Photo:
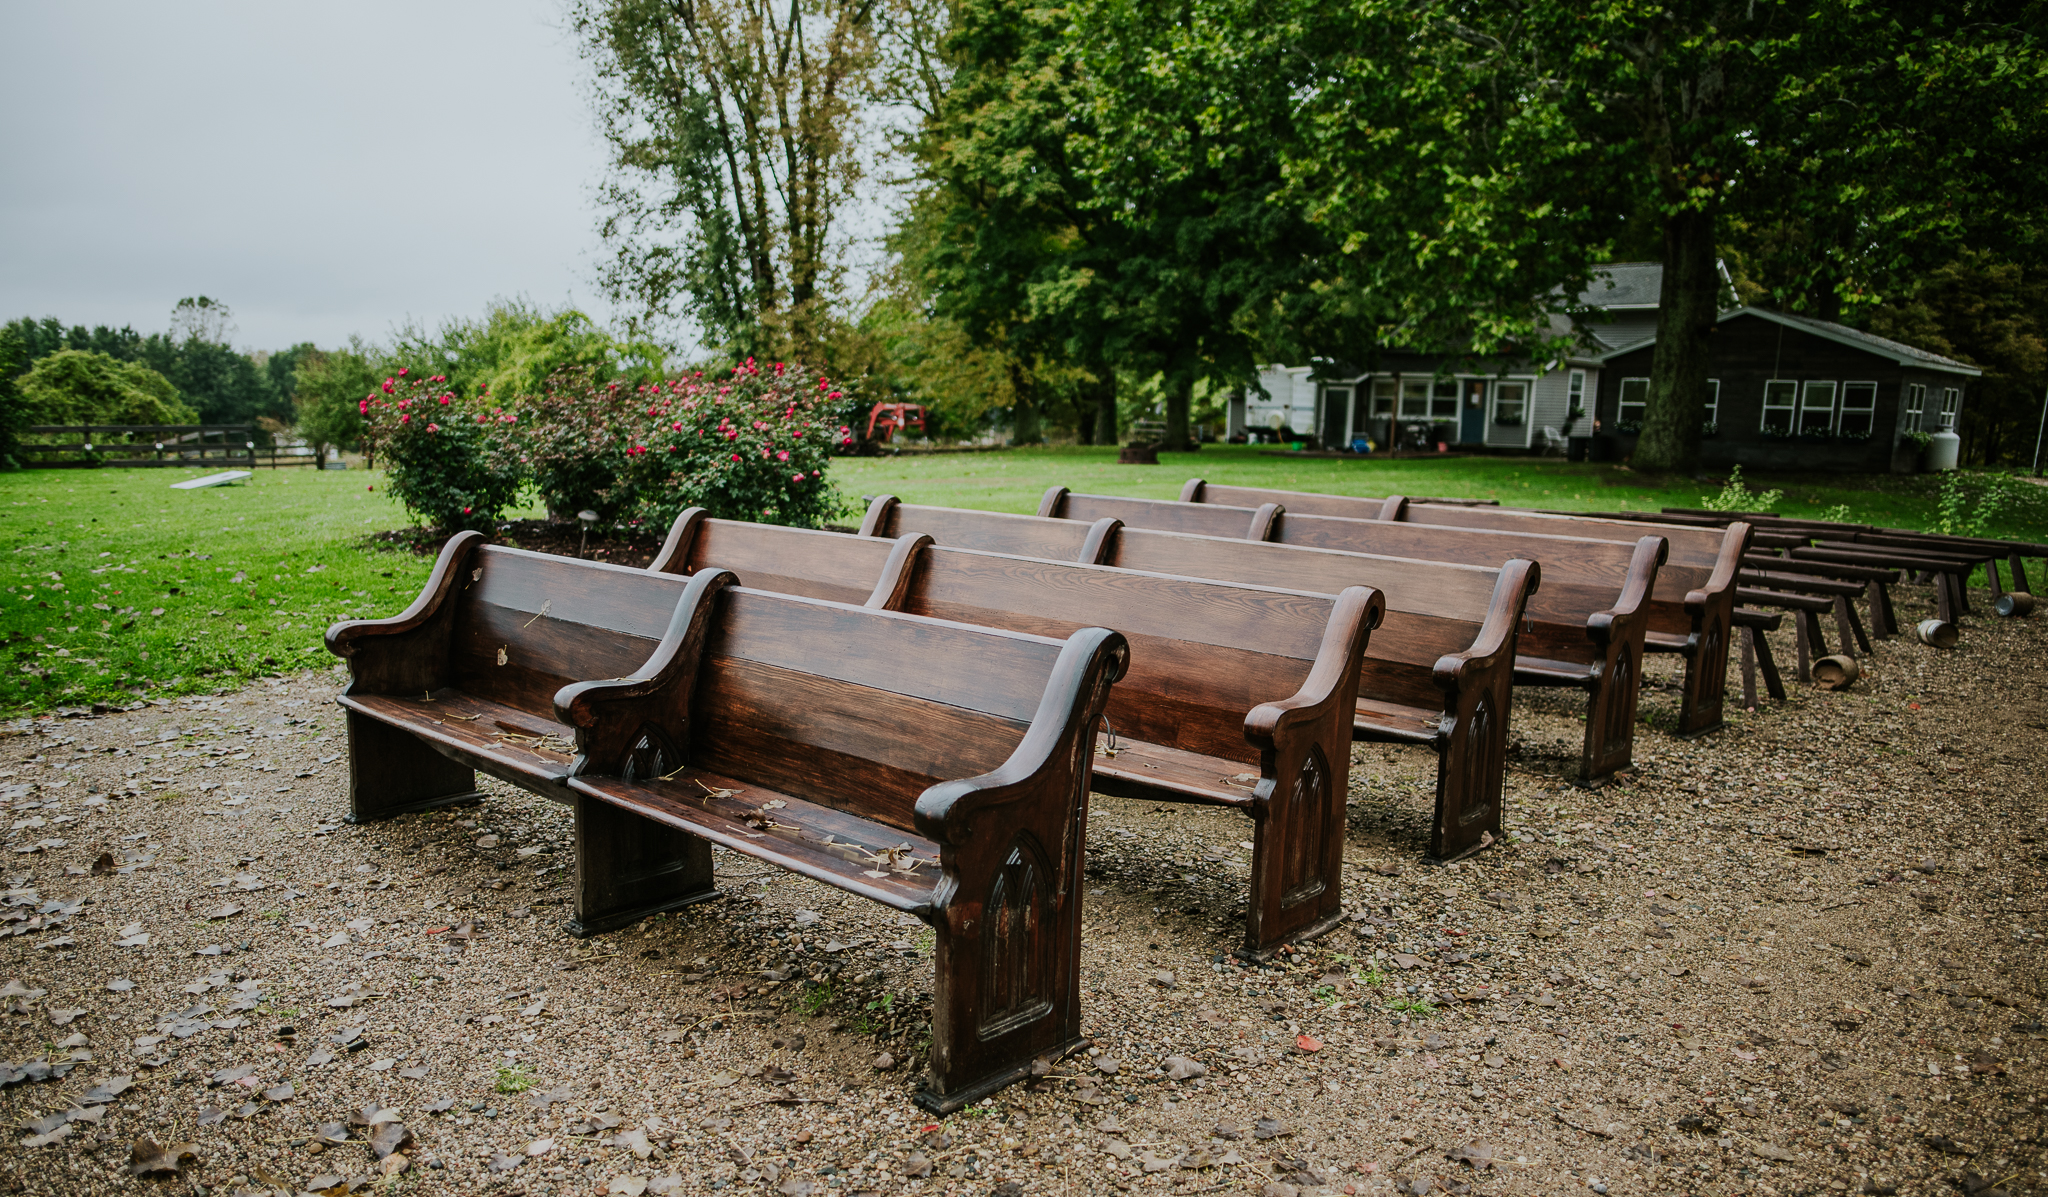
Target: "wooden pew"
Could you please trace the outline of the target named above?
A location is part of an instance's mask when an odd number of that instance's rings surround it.
[[[570,729],[554,719],[553,696],[564,685],[587,678],[630,675],[657,649],[685,592],[682,580],[626,568],[484,544],[480,532],[463,532],[447,541],[421,594],[405,611],[389,619],[342,621],[326,630],[326,646],[349,663],[352,678],[337,700],[347,714],[350,822],[360,822],[481,798],[474,781],[477,770],[533,792],[560,799],[572,764]]]
[[[1284,580],[1294,588],[1334,594],[1353,584],[1371,586],[1386,594],[1386,613],[1365,654],[1352,733],[1355,740],[1424,746],[1439,754],[1435,814],[1427,852],[1433,861],[1456,859],[1501,836],[1501,808],[1514,650],[1528,595],[1536,590],[1540,573],[1534,561],[1514,561],[1497,568],[1392,558],[1124,527],[1112,516],[1091,524],[1032,516],[902,504],[892,495],[873,498],[861,527],[862,537],[928,536],[943,545],[1255,584]]]
[[[1539,561],[1542,571],[1542,588],[1530,596],[1517,649],[1515,680],[1518,684],[1582,688],[1588,692],[1587,725],[1581,759],[1581,778],[1592,785],[1631,763],[1634,725],[1648,617],[1646,606],[1668,543],[1660,536],[1643,536],[1633,543],[1281,513],[1270,522],[1271,539],[1276,543],[1389,556],[1493,566],[1518,558]],[[1114,515],[1128,527],[1180,524],[1190,509],[1232,513],[1248,524],[1251,509],[1077,494],[1056,486],[1041,501],[1040,515],[1090,521]]]
[[[1677,730],[1683,738],[1707,734],[1723,725],[1737,571],[1751,534],[1750,525],[1738,522],[1722,529],[1667,525],[1652,530],[1667,540],[1669,549],[1648,604],[1647,652],[1678,654],[1687,662]],[[1397,496],[1375,499],[1210,484],[1191,478],[1180,493],[1183,502],[1251,507],[1278,503],[1291,515],[1319,515],[1633,542],[1643,532],[1628,523],[1483,505],[1451,505]]]
[[[1341,919],[1341,879],[1352,718],[1363,654],[1385,607],[1382,595],[1357,586],[1333,596],[933,546],[928,535],[886,540],[713,520],[699,526],[713,533],[701,549],[685,542],[662,556],[668,568],[723,569],[725,559],[777,559],[789,578],[811,562],[846,561],[865,551],[870,568],[899,558],[910,566],[871,592],[870,606],[1042,635],[1064,636],[1087,623],[1115,627],[1131,642],[1131,669],[1111,696],[1105,717],[1117,750],[1095,764],[1098,791],[1136,798],[1224,806],[1245,811],[1256,822],[1244,952],[1266,956],[1288,941],[1318,935]],[[819,537],[838,539],[840,556],[827,558]]]
[[[742,588],[726,570],[697,573],[658,650],[632,677],[567,685],[555,698],[556,719],[574,728],[579,759],[567,786],[576,797],[578,877],[589,889],[640,876],[639,886],[612,886],[612,897],[636,911],[667,894],[711,896],[714,844],[920,918],[936,931],[932,1051],[920,1106],[943,1115],[975,1101],[1081,1044],[1079,959],[1085,834],[1095,725],[1130,656],[1123,636],[1085,627],[1062,641]]]

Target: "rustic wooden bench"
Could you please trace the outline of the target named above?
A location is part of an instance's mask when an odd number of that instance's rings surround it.
[[[1513,662],[1523,610],[1540,577],[1534,561],[1515,561],[1499,568],[1382,557],[1125,527],[1112,516],[1090,524],[1031,516],[904,504],[891,495],[872,498],[860,531],[866,537],[928,536],[943,545],[1254,584],[1283,581],[1292,588],[1335,594],[1352,585],[1371,585],[1387,596],[1384,620],[1366,648],[1352,732],[1354,740],[1423,746],[1438,754],[1436,806],[1427,852],[1436,861],[1455,859],[1499,838]]]
[[[683,580],[626,568],[484,544],[480,533],[464,532],[447,541],[421,594],[405,611],[388,619],[339,622],[326,631],[326,646],[349,663],[352,678],[340,696],[348,735],[350,822],[363,822],[480,798],[474,775],[479,771],[536,793],[566,799],[563,785],[573,765],[570,730],[554,718],[553,695],[569,682],[633,673],[658,647],[685,592]]]
[[[567,786],[576,797],[579,877],[668,862],[653,884],[616,897],[633,911],[713,893],[712,844],[921,918],[936,931],[932,1049],[920,1106],[943,1115],[973,1102],[1081,1044],[1079,958],[1085,833],[1095,725],[1130,653],[1122,635],[1099,628],[1081,628],[1061,640],[739,588],[729,570],[696,573],[659,649],[633,677],[565,686],[556,697],[557,719],[574,728],[579,759]]]
[[[874,587],[871,605],[959,622],[1045,635],[1065,636],[1085,623],[1114,627],[1131,642],[1131,669],[1109,698],[1103,756],[1095,765],[1096,790],[1120,796],[1231,807],[1252,816],[1255,830],[1244,952],[1263,957],[1284,943],[1322,933],[1341,919],[1342,861],[1352,722],[1362,656],[1385,607],[1382,595],[1361,586],[1331,596],[934,546],[929,536],[911,535],[892,541],[843,536],[845,552],[865,551],[871,567],[900,552],[914,563],[894,584]],[[704,522],[724,535],[716,549],[677,548],[670,567],[723,568],[722,555],[780,560],[786,577],[825,557],[811,551],[818,533],[778,527]]]
[[[1513,677],[1521,685],[1580,688],[1588,693],[1588,715],[1579,773],[1591,785],[1630,765],[1647,620],[1646,606],[1668,543],[1660,536],[1642,536],[1635,543],[1279,513],[1269,522],[1270,539],[1279,544],[1496,567],[1514,558],[1540,562],[1542,587],[1528,598]],[[1188,509],[1227,513],[1248,525],[1252,509],[1071,493],[1053,486],[1040,503],[1041,515],[1092,521],[1111,515],[1138,529],[1185,522]]]
[[[1668,525],[1649,530],[1610,520],[1485,505],[1447,504],[1404,497],[1364,498],[1211,484],[1193,478],[1182,487],[1182,501],[1253,508],[1268,503],[1282,505],[1290,515],[1319,515],[1632,542],[1646,530],[1664,537],[1669,546],[1647,606],[1646,652],[1680,655],[1686,663],[1677,730],[1682,738],[1706,734],[1722,727],[1738,566],[1751,532],[1748,525],[1737,522],[1723,529]]]

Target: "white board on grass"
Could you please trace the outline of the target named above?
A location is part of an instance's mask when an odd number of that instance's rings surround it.
[[[224,485],[251,478],[253,474],[249,471],[226,471],[171,484],[171,489],[198,489]]]

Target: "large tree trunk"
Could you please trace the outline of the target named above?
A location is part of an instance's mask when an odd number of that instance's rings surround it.
[[[1664,232],[1664,266],[1657,332],[1644,425],[1632,462],[1638,470],[1690,473],[1696,463],[1704,418],[1705,384],[1708,376],[1710,341],[1717,320],[1720,283],[1717,268],[1714,213],[1686,210],[1666,217]]]
[[[1035,391],[1035,382],[1019,363],[1012,361],[1009,368],[1013,394],[1013,444],[1018,446],[1037,445],[1043,438],[1040,414]]]
[[[1167,391],[1165,406],[1165,425],[1164,448],[1173,451],[1183,451],[1189,446],[1189,439],[1192,377],[1181,376],[1172,380]]]
[[[1103,367],[1096,370],[1098,380],[1092,385],[1093,397],[1096,408],[1094,422],[1096,444],[1105,445],[1119,444],[1118,414],[1116,386],[1116,378],[1113,370]]]

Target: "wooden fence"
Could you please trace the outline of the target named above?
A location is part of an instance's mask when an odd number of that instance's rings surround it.
[[[239,466],[244,468],[316,465],[314,450],[305,446],[256,445],[255,430],[249,426],[189,425],[83,425],[79,426],[32,426],[25,429],[19,449],[29,468],[47,468]]]

